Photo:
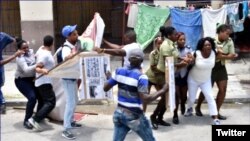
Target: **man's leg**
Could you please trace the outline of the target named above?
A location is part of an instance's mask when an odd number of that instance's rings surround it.
[[[42,98],[44,102],[44,104],[40,110],[38,111],[37,112],[34,117],[33,117],[35,121],[39,123],[42,120],[52,111],[55,106],[56,102],[55,92],[54,94],[54,92],[51,84],[46,84],[39,86],[39,93],[40,93]]]
[[[1,105],[0,110],[0,114],[6,114],[6,109],[5,100],[3,96],[3,94],[1,88],[3,87],[0,87],[0,107]]]
[[[72,128],[71,123],[73,122],[72,119],[74,115],[74,112],[76,104],[76,93],[77,93],[75,88],[77,87],[77,81],[75,80],[62,80],[64,89],[66,96],[66,105],[64,115],[64,129],[67,129]]]
[[[151,129],[149,121],[148,121],[144,115],[142,116],[141,116],[139,120],[140,120],[140,123],[138,125],[139,127],[134,128],[139,130],[133,130],[133,127],[132,130],[138,134],[142,139],[144,141],[155,141],[155,139],[153,135],[152,129]]]
[[[113,141],[124,141],[125,138],[127,134],[130,129],[127,125],[126,127],[126,124],[123,124],[127,122],[125,121],[121,121],[127,118],[122,114],[124,113],[120,113],[116,111],[115,110],[113,118],[114,128]]]

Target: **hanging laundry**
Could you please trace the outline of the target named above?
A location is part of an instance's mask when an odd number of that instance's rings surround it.
[[[137,35],[137,42],[141,44],[143,50],[144,49],[152,42],[152,41],[159,31],[159,29],[162,25],[163,26],[170,14],[170,9],[166,7],[154,7],[148,6],[144,4],[138,4],[139,9],[138,13],[137,20],[135,28],[135,31]]]
[[[202,22],[201,11],[199,10],[189,11],[191,10],[181,10],[176,8],[172,8],[171,11],[171,17],[172,25],[178,32],[182,32],[185,33],[187,46],[188,45],[191,46],[194,51],[195,51],[198,40],[201,38],[202,34]]]
[[[243,21],[248,15],[248,11],[249,13],[248,9],[249,11],[248,2],[246,1],[244,1],[242,2],[243,6]]]
[[[214,10],[212,9],[201,9],[202,18],[202,22],[203,26],[204,37],[210,37],[214,38],[216,35],[216,25],[219,24],[225,24],[226,22],[226,18],[227,14],[226,7],[228,6],[224,5],[219,9]]]
[[[137,20],[138,10],[138,5],[136,4],[130,4],[129,12],[127,24],[127,27],[134,28]]]
[[[239,17],[239,19],[242,19],[243,17],[243,4],[241,3],[239,3],[238,11]]]
[[[244,25],[243,27],[244,20],[240,20],[239,18],[238,11],[239,3],[233,3],[235,4],[231,4],[227,5],[227,13],[229,21],[229,24],[232,25],[233,31],[236,32],[240,32],[244,30]]]
[[[128,4],[126,8],[125,13],[127,16],[129,13],[131,4]]]

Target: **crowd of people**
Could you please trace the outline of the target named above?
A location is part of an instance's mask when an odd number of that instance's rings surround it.
[[[232,30],[229,25],[218,25],[216,38],[206,37],[200,39],[194,51],[190,46],[186,44],[186,38],[185,34],[181,32],[177,32],[175,28],[170,26],[167,27],[163,26],[159,30],[161,36],[157,36],[153,42],[154,49],[149,56],[150,67],[146,70],[142,70],[144,54],[139,43],[136,42],[136,33],[132,30],[128,30],[124,35],[124,45],[117,45],[103,39],[103,43],[109,48],[102,48],[94,47],[93,50],[99,53],[106,53],[112,55],[124,57],[122,67],[116,69],[114,75],[107,74],[108,79],[104,86],[104,91],[107,91],[118,84],[118,104],[113,116],[114,128],[113,141],[124,140],[127,133],[131,130],[135,132],[145,141],[155,141],[153,134],[152,129],[158,130],[158,125],[165,126],[170,126],[172,125],[164,120],[164,114],[166,111],[166,95],[168,95],[168,80],[165,80],[165,61],[166,57],[174,57],[175,86],[176,90],[175,101],[176,105],[174,110],[172,122],[176,125],[180,123],[178,115],[179,105],[181,114],[187,117],[193,115],[193,107],[199,87],[201,91],[195,111],[197,116],[203,116],[201,109],[202,100],[206,99],[213,125],[220,125],[220,120],[224,120],[227,118],[219,113],[219,112],[225,98],[228,78],[225,63],[225,59],[233,59],[237,57],[234,50],[234,44],[232,40],[229,36]],[[52,83],[52,79],[46,75],[50,69],[54,67],[56,63],[51,51],[54,43],[53,37],[49,35],[45,36],[43,40],[43,44],[35,54],[26,41],[19,38],[16,39],[0,31],[0,47],[1,51],[0,60],[0,83],[2,88],[4,81],[4,64],[16,59],[17,68],[15,75],[15,84],[18,90],[28,99],[23,125],[27,129],[43,130],[39,124],[54,109],[56,102],[56,98]],[[66,105],[65,109],[62,136],[68,139],[76,139],[75,135],[71,131],[72,128],[82,127],[82,125],[74,121],[73,118],[78,99],[77,95],[78,83],[78,79],[63,78],[62,82],[66,98]],[[78,38],[77,26],[66,25],[62,30],[62,36],[66,39],[61,49],[62,60],[70,59],[81,49]],[[8,58],[3,59],[2,52],[5,47],[12,42],[17,46],[17,52]],[[150,117],[150,121],[146,118],[145,113],[147,108],[147,104],[158,98],[160,97],[159,101]],[[0,90],[0,95],[1,113],[5,114],[5,103],[2,91]],[[215,81],[219,89],[216,100],[214,100],[212,90]],[[156,88],[156,92],[150,94],[152,85]],[[37,103],[36,114],[33,113],[36,103]]]

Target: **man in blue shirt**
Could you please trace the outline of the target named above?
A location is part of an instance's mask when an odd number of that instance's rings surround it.
[[[5,79],[4,74],[4,68],[3,64],[4,65],[15,59],[16,57],[22,55],[20,54],[24,54],[24,52],[22,51],[18,51],[13,55],[6,59],[3,59],[2,54],[3,51],[5,47],[9,44],[16,41],[15,40],[14,38],[13,38],[9,35],[3,32],[0,32],[0,103],[1,107],[0,110],[0,114],[5,114],[6,112],[5,100],[3,96],[2,90],[1,89],[4,84]]]
[[[153,94],[148,95],[148,79],[145,75],[141,73],[141,64],[143,60],[144,55],[142,49],[133,49],[129,55],[130,66],[117,69],[114,75],[104,85],[104,91],[107,91],[117,84],[118,84],[118,105],[114,113],[113,120],[115,126],[113,140],[116,141],[123,141],[128,131],[132,130],[138,134],[144,141],[155,141],[150,124],[143,112],[142,105],[143,102],[148,103],[154,100],[160,96],[166,93],[168,89],[168,85],[164,85],[162,89]]]

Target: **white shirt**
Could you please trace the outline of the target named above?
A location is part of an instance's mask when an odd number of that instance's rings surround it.
[[[41,63],[43,64],[45,69],[49,70],[53,68],[55,66],[55,62],[53,57],[51,51],[46,50],[41,47],[40,47],[37,52],[36,54],[37,58],[37,63]],[[44,84],[52,84],[52,80],[51,78],[46,76],[47,75],[45,75],[40,78],[36,80],[35,81],[35,86],[38,87]],[[36,77],[38,77],[42,74],[36,73]]]
[[[213,66],[214,68],[215,62],[215,55],[214,51],[211,51],[211,53],[209,57],[208,58],[204,58],[199,50],[196,51],[196,56],[195,63],[191,70],[190,71],[189,76],[190,76],[196,81],[200,83],[202,83],[208,81],[210,78],[211,80],[211,74]]]
[[[141,49],[140,44],[136,43],[132,43],[127,45],[126,45],[121,49],[125,50],[126,54],[126,56],[124,56],[124,60],[123,65],[125,67],[129,67],[130,65],[129,58],[128,58],[131,51],[132,50],[137,49],[137,48]]]

